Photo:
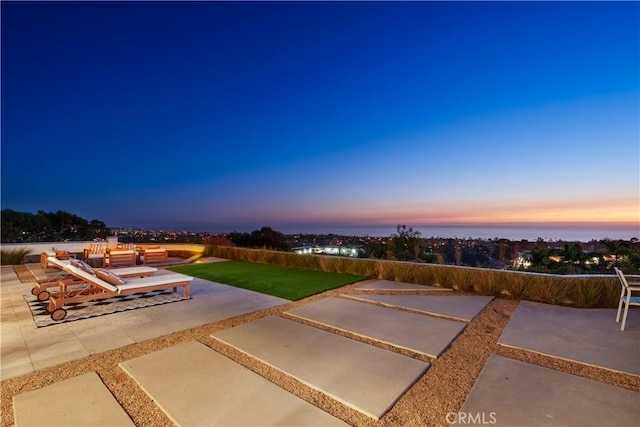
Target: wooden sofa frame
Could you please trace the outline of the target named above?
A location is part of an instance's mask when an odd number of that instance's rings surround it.
[[[144,264],[148,264],[165,263],[168,261],[168,253],[166,249],[143,249],[141,252],[141,256]]]
[[[137,256],[135,251],[131,250],[122,251],[118,250],[107,249],[107,250],[104,254],[103,266],[110,268],[126,267],[131,266],[135,266],[137,262],[136,260]]]

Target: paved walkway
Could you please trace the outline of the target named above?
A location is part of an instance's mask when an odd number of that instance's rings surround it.
[[[389,282],[367,286],[399,291],[397,295],[364,295],[360,293],[323,299],[292,309],[280,316],[270,316],[214,333],[211,339],[230,346],[302,382],[325,395],[377,420],[388,411],[412,384],[429,370],[430,363],[349,338],[350,334],[404,349],[409,348],[438,357],[492,298],[454,295],[407,295],[403,288],[417,288]],[[177,425],[339,425],[343,422],[280,388],[201,343],[190,341],[119,364]],[[20,294],[30,287],[17,284],[4,266],[2,270],[3,311],[2,370],[17,376],[24,365],[51,365],[90,354],[88,347],[96,351],[171,332],[175,322],[181,328],[212,322],[286,301],[204,281],[194,281],[192,300],[105,316],[126,330],[121,336],[114,325],[101,325],[96,318],[43,328],[45,333],[29,330],[29,321],[19,303],[26,305]],[[636,425],[640,415],[640,393],[620,388],[492,354],[463,407],[451,420],[464,424],[527,425]],[[616,310],[581,310],[522,302],[501,337],[501,345],[517,347],[543,353],[611,369],[607,357],[592,359],[588,354],[616,352],[618,359],[640,361],[637,337],[640,309],[629,312],[628,331],[620,332],[614,320]],[[43,396],[62,396],[69,401],[95,390],[108,403],[113,399],[105,385],[91,375],[77,379],[79,383],[64,381],[14,397],[15,425],[29,425],[31,420],[48,420],[53,402],[39,406],[32,404]],[[56,417],[60,424],[90,425],[101,420],[78,420],[79,412],[72,409]],[[573,348],[573,357],[563,354],[563,338],[556,340],[555,330],[560,337],[580,335],[566,346]],[[120,337],[116,342],[98,345],[106,330]],[[440,338],[432,349],[421,348],[428,334]],[[602,341],[598,328],[615,335],[614,341]],[[20,331],[26,352],[20,360],[20,346],[16,331]],[[122,408],[107,404],[114,417],[122,416]],[[629,340],[631,345],[612,349],[610,343]],[[347,337],[312,325],[346,332]],[[68,347],[57,341],[66,335]],[[5,296],[10,302],[5,317]],[[579,415],[568,415],[566,411],[578,411]],[[190,309],[175,308],[190,303]],[[5,332],[10,340],[5,348]]]

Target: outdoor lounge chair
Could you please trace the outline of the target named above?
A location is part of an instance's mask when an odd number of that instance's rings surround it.
[[[189,288],[192,277],[177,273],[125,280],[108,270],[102,269],[95,270],[97,275],[93,275],[82,269],[68,264],[64,270],[81,280],[83,286],[74,286],[71,290],[63,280],[59,281],[59,292],[51,293],[47,307],[47,311],[51,314],[51,318],[56,321],[64,320],[67,313],[63,307],[69,304],[81,302],[101,300],[121,295],[127,295],[155,290],[163,290],[171,287],[175,293],[178,287],[184,287],[184,297],[189,298]]]
[[[624,311],[622,317],[621,331],[624,331],[629,307],[631,305],[640,306],[640,296],[632,296],[633,292],[640,294],[640,282],[633,282],[629,283],[621,270],[616,267],[613,267],[620,281],[622,289],[621,290],[621,294],[617,312],[616,320],[617,324],[620,320],[620,315],[624,304]]]
[[[82,280],[68,273],[64,268],[71,264],[81,262],[78,260],[61,260],[52,255],[47,261],[48,265],[59,269],[59,273],[51,277],[37,280],[35,286],[31,289],[31,293],[37,296],[38,301],[45,301],[50,298],[50,293],[47,289],[54,287],[58,287],[61,280],[66,282],[66,286],[77,284],[82,284]],[[110,270],[115,274],[124,278],[145,277],[152,276],[157,272],[157,268],[142,266],[137,267],[127,267]],[[85,264],[85,269],[91,273],[93,269],[89,265]]]

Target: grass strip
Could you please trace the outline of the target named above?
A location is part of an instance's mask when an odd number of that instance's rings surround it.
[[[170,270],[203,279],[258,292],[294,301],[332,289],[363,280],[366,277],[348,274],[299,269],[274,265],[253,263],[245,261],[224,261],[226,262],[208,263],[171,267]]]

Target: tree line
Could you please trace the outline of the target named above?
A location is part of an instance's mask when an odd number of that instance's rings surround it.
[[[39,211],[35,213],[14,211],[10,209],[4,209],[0,212],[2,225],[1,236],[2,243],[16,243],[62,241],[88,241],[98,239],[105,239],[110,235],[110,230],[102,221],[95,219],[87,220],[77,215],[63,211],[51,212]]]
[[[220,246],[234,246],[250,248],[256,248],[283,251],[290,251],[290,246],[284,234],[274,230],[271,227],[265,226],[260,229],[249,232],[238,232],[236,231],[226,234],[226,236],[212,236],[203,243]]]

